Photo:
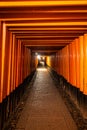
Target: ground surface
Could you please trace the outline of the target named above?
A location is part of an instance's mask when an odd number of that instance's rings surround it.
[[[51,77],[47,69],[43,68],[44,69],[38,69],[37,72],[36,78],[31,87],[30,91],[23,109],[20,114],[19,118],[17,122],[15,130],[77,130],[76,124],[75,123],[71,116],[71,115],[68,110],[63,100],[58,91],[58,90],[55,85],[54,82]],[[23,105],[23,103],[20,104]],[[14,122],[13,125],[14,127]]]

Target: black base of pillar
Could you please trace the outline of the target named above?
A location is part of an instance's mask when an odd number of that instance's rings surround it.
[[[48,68],[49,71],[54,81],[56,81],[56,85],[59,89],[59,92],[60,90],[63,97],[64,93],[67,93],[72,101],[75,105],[77,108],[78,109],[80,110],[84,118],[87,119],[87,95],[85,95],[78,89],[80,88],[78,88],[74,86],[73,86],[68,82],[67,81],[65,78],[60,75],[57,74],[57,72],[50,68]]]
[[[32,74],[28,76],[23,82],[23,83],[18,86],[14,91],[10,93],[10,95],[5,98],[1,104],[0,102],[0,130],[7,130],[8,129],[8,125],[7,127],[9,120],[14,113],[16,108],[24,94],[31,80],[32,79],[35,72],[35,71],[31,73]]]
[[[87,95],[83,95],[83,115],[86,120],[87,118]]]

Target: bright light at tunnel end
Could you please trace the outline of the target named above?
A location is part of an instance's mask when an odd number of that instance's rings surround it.
[[[37,57],[40,61],[41,56],[39,55],[37,55]]]
[[[38,60],[42,59],[41,58],[41,54],[40,56],[36,51],[35,55],[36,55]]]

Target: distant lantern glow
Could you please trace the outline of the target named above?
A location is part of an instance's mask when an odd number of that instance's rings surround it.
[[[45,57],[43,55],[42,59],[45,60]]]
[[[36,51],[35,55],[37,56],[38,54]]]
[[[41,56],[40,58],[40,55],[37,55],[37,57],[40,61]]]

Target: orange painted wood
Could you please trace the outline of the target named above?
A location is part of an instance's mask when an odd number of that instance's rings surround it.
[[[25,59],[25,46],[24,49],[24,78],[25,80],[26,72],[26,67],[25,64],[26,66]]]
[[[60,50],[60,75],[62,75],[63,66],[62,65],[62,50]]]
[[[15,35],[13,33],[13,39],[14,51],[14,55],[13,68],[13,90],[15,90],[16,84],[15,80],[16,76],[15,78],[16,74],[16,64],[15,66],[16,60],[16,44],[15,39]]]
[[[22,71],[22,45],[20,40],[20,85],[22,82],[22,77],[21,79]]]
[[[66,53],[65,55],[66,52],[65,53],[66,50],[65,46],[63,49],[63,55],[62,53],[63,57],[62,55],[63,59],[62,57],[63,63],[63,77],[67,78],[66,77],[66,73],[65,62],[66,58],[65,60],[66,56]]]
[[[21,80],[23,83],[24,78],[23,80],[23,44],[21,44],[21,54],[22,52],[21,59]]]
[[[80,78],[79,80],[80,72],[80,64],[79,66],[80,60],[80,56],[79,52],[80,54],[79,50],[80,52],[79,47],[79,39],[75,39],[75,43],[76,51],[76,85],[78,89],[80,87],[79,82]]]
[[[62,75],[64,78],[64,49],[60,50],[62,51],[61,54],[61,60],[62,64],[61,62],[62,70]]]
[[[21,82],[21,77],[20,79],[21,69],[21,42],[22,41],[18,40],[18,86]]]
[[[14,59],[15,51],[15,47],[14,36],[12,34],[12,55],[11,53],[12,57],[11,55],[12,60],[11,69],[11,92],[15,89],[14,82],[14,69],[15,57]]]
[[[9,95],[11,91],[11,64],[12,66],[11,62],[12,58],[11,60],[12,48],[12,33],[9,33],[9,49],[8,56],[9,54],[8,65],[8,70],[7,83],[7,95]]]
[[[59,73],[61,76],[61,63],[60,54],[60,50],[59,52]]]
[[[73,86],[76,86],[76,54],[75,41],[73,41],[72,44],[72,68],[73,66],[72,70],[72,74]]]
[[[23,81],[25,77],[25,66],[24,57],[25,51],[25,47],[23,45],[23,55],[22,53],[23,57],[23,62],[22,60],[23,64],[23,68],[22,72],[23,76]]]
[[[69,46],[67,44],[65,52],[66,53],[65,56],[65,63],[64,63],[66,66],[65,65],[66,69],[66,78],[69,83]]]
[[[67,76],[66,71],[67,73],[67,68],[66,63],[67,65],[66,54],[66,46],[64,49],[64,60],[63,64],[64,72],[64,77],[67,81]]]
[[[83,92],[86,96],[87,94],[87,34],[85,34],[83,40],[84,40],[83,43],[83,49],[84,53],[83,62]]]
[[[31,54],[29,49],[24,46],[23,49],[23,56],[24,54],[23,58],[24,56],[23,61],[23,70],[24,78],[25,78],[30,74],[31,70],[30,66],[31,68],[30,63],[31,65]]]
[[[79,67],[79,75],[80,73],[79,77],[80,75],[79,80],[79,87],[81,92],[83,92],[83,36],[80,36],[79,39],[79,53],[80,57],[79,64],[80,69]]]
[[[4,77],[3,88],[4,86],[3,91],[3,97],[4,99],[7,95],[8,87],[8,80],[10,80],[6,77],[8,77],[8,73],[9,61],[9,46],[10,48],[9,44],[10,46],[9,41],[9,35],[7,29],[6,31],[6,35],[5,44],[5,48],[4,53],[5,51],[4,64],[4,73],[3,77],[4,75],[3,79]]]
[[[16,54],[17,52],[16,57],[16,87],[18,87],[18,68],[19,70],[18,65],[18,57],[19,59],[18,54],[18,39],[16,42]]]
[[[14,90],[15,90],[15,89],[19,84],[23,82],[23,81],[37,66],[37,59],[33,58],[33,62],[32,64],[34,64],[31,67],[31,52],[28,48],[24,47],[26,46],[21,46],[21,43],[19,39],[17,43],[17,41],[15,35],[10,32],[7,31],[9,30],[6,30],[5,24],[0,22],[0,58],[1,56],[0,60],[0,64],[1,62],[0,67],[0,102],[2,102],[2,100]],[[32,67],[33,66],[33,70]]]
[[[7,86],[4,86],[4,81],[5,81],[4,77],[5,73],[4,68],[5,70],[5,55],[6,41],[6,35],[7,31],[6,30],[5,23],[3,23],[2,34],[2,55],[1,68],[1,79],[2,93],[2,99],[3,99],[6,97],[6,93],[7,89],[6,91],[7,87],[6,89]]]
[[[2,94],[3,90],[2,81],[2,74],[1,76],[2,68],[2,26],[3,28],[2,24],[3,24],[0,20],[0,104],[2,101]]]
[[[71,69],[71,73],[70,71],[71,75],[70,74],[71,78],[71,82],[70,82],[73,86],[73,51],[72,42],[71,44],[71,48],[70,52],[71,50],[71,55],[70,59],[71,63],[70,67]]]
[[[28,49],[29,53],[28,51],[28,57],[29,65],[26,67],[29,68],[29,73],[28,73],[29,75],[32,71],[31,62],[31,57],[32,59],[31,54],[32,56],[31,51],[32,50]],[[33,70],[35,70],[35,56],[33,60],[34,60],[33,67],[34,65],[34,68]]]
[[[17,49],[16,45],[17,43],[16,42],[16,38],[14,34],[13,36],[14,48],[14,72],[12,73],[14,73],[13,77],[13,81],[14,91],[16,87],[16,70],[17,72],[16,67],[16,58],[17,52],[16,47]]]
[[[72,48],[70,47],[72,47],[70,42],[69,47],[69,81],[72,85],[72,52],[71,54]]]

